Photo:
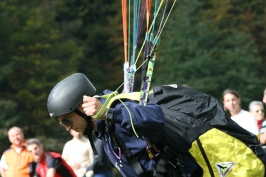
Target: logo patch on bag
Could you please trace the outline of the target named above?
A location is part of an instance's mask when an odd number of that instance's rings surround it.
[[[220,176],[221,177],[225,177],[236,164],[235,162],[219,162],[215,164]]]

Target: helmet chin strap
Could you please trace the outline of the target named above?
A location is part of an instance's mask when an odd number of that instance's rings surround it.
[[[87,126],[83,133],[89,140],[95,157],[97,160],[99,157],[99,155],[97,151],[93,140],[93,136],[95,136],[93,132],[92,122],[91,121],[91,117],[88,116],[84,113],[77,109],[75,109],[74,112],[76,113],[87,121]]]

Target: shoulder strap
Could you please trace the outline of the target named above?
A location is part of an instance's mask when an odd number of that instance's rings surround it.
[[[111,98],[107,105],[107,108],[110,108],[112,104],[113,103],[117,100],[122,99],[127,99],[135,101],[139,101],[140,99],[140,92],[132,92],[128,93],[122,93],[115,96]]]

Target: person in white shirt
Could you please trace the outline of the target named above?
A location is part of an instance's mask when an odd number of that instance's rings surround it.
[[[85,177],[83,176],[89,177],[93,176],[93,171],[88,171],[88,173],[86,169],[93,163],[93,152],[89,141],[81,132],[77,132],[73,130],[70,130],[70,132],[73,137],[73,139],[67,142],[64,147],[63,149],[62,156],[68,164],[74,171],[77,176],[78,177]]]
[[[259,133],[258,127],[255,119],[253,115],[247,111],[243,110],[241,107],[241,99],[238,93],[234,90],[230,89],[226,89],[223,93],[222,95],[224,108],[230,112],[232,120],[233,120],[239,125],[243,128],[252,133],[256,135],[260,134]]]

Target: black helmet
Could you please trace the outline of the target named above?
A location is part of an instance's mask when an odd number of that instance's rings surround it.
[[[48,97],[47,104],[48,110],[51,118],[55,118],[62,115],[67,114],[74,111],[82,101],[83,99],[83,95],[93,96],[96,92],[96,90],[92,83],[89,80],[84,74],[80,73],[76,73],[66,78],[61,81],[53,88]]]

